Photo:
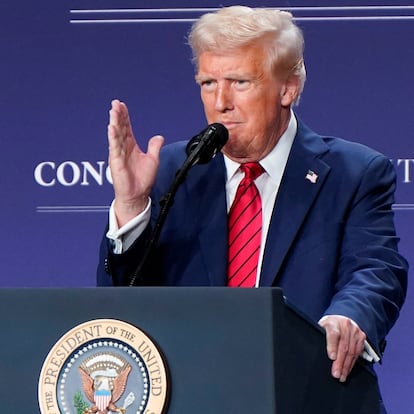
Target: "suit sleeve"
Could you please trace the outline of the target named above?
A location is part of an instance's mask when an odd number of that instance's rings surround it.
[[[330,305],[324,315],[335,314],[347,316],[356,322],[367,335],[368,339],[377,351],[382,352],[384,338],[395,322],[399,315],[399,311],[405,299],[408,264],[398,251],[398,239],[395,232],[392,207],[396,182],[396,176],[393,166],[385,157],[378,155],[371,161],[362,175],[346,219],[338,267],[338,277],[333,298]]]
[[[115,254],[110,244],[111,242],[106,236],[106,230],[101,241],[99,256],[99,261],[97,271],[97,286],[129,286],[130,282],[140,263],[146,250],[148,240],[151,230],[151,226],[147,226],[142,234],[133,244],[128,250],[120,254]],[[149,256],[145,266],[141,270],[135,284],[143,286],[146,285],[158,285],[157,274],[157,267],[154,263],[155,261]],[[151,275],[150,279],[147,275]]]

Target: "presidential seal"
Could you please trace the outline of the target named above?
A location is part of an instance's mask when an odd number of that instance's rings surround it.
[[[155,344],[139,329],[122,321],[110,319],[99,319],[89,321],[75,327],[65,334],[53,347],[48,354],[41,370],[38,387],[39,403],[41,414],[130,414],[161,414],[165,412],[168,392],[167,375],[165,363]]]

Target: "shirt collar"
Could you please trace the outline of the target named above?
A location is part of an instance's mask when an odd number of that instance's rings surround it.
[[[279,182],[284,170],[297,130],[297,120],[292,110],[289,123],[287,128],[280,138],[275,146],[267,156],[260,161],[260,163],[272,180],[273,179]],[[227,174],[227,182],[231,179],[238,170],[240,164],[230,159],[225,155],[223,153]]]

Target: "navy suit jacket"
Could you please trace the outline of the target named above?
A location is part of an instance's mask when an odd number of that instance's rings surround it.
[[[289,157],[274,207],[265,247],[260,286],[281,286],[287,300],[315,321],[327,314],[339,314],[353,319],[367,335],[374,347],[379,351],[381,343],[397,318],[405,297],[406,287],[407,263],[398,252],[392,209],[395,186],[395,172],[389,160],[382,155],[362,145],[335,138],[318,136],[298,120],[298,130]],[[226,286],[227,248],[227,212],[225,191],[226,173],[222,154],[218,154],[209,164],[193,166],[178,191],[161,233],[158,245],[139,282],[144,285],[185,286]],[[103,238],[97,285],[126,285],[140,258],[148,231],[126,252],[120,255],[111,254],[108,240]],[[154,220],[159,212],[159,200],[167,191],[186,156],[184,141],[163,147],[157,181],[152,194]],[[317,175],[315,184],[306,178],[309,169]]]

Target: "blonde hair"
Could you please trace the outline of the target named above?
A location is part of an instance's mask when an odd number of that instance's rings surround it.
[[[292,13],[268,8],[252,8],[244,6],[232,6],[219,9],[217,12],[204,14],[199,20],[194,23],[188,37],[188,41],[192,49],[194,63],[197,69],[199,56],[205,51],[230,51],[255,42],[263,42],[268,58],[267,64],[269,64],[271,70],[279,69],[290,75],[296,76],[299,81],[299,90],[298,99],[303,90],[306,77],[306,73],[303,56],[304,42],[302,31],[294,24]]]

